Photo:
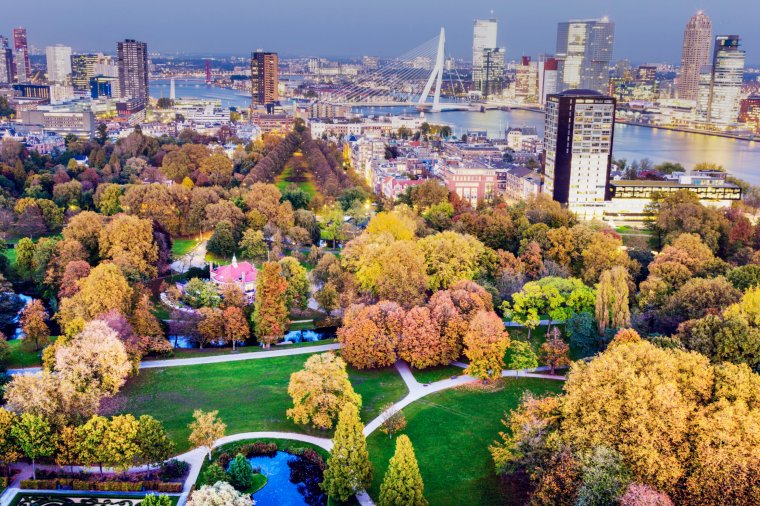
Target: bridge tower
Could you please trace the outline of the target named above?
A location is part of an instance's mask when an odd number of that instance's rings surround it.
[[[435,90],[433,99],[432,112],[441,112],[440,99],[440,94],[444,69],[445,47],[445,31],[443,26],[440,31],[437,54],[434,66],[432,71],[421,95],[418,104],[420,106],[424,106],[434,84],[435,84]]]

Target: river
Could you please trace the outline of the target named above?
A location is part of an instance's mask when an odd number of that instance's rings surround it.
[[[713,162],[722,165],[732,174],[753,184],[760,184],[760,142],[751,142],[712,136],[619,124],[615,128],[613,154],[615,158],[624,158],[629,161],[647,158],[656,164],[665,161],[678,162],[688,169],[701,162]],[[450,125],[456,135],[476,130],[486,130],[491,137],[503,137],[507,127],[529,126],[534,127],[543,135],[543,114],[523,110],[503,111],[492,110],[487,112],[451,111],[425,114],[430,123],[445,123]],[[202,80],[176,80],[175,85],[176,97],[219,99],[225,107],[247,107],[250,99],[240,91],[206,86]],[[363,114],[419,114],[413,107],[405,108],[361,108]],[[169,80],[157,80],[150,83],[151,95],[155,97],[169,97]]]

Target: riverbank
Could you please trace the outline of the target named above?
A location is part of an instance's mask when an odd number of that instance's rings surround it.
[[[658,125],[626,120],[616,119],[616,124],[621,124],[645,128],[666,130],[678,132],[713,137],[718,137],[736,140],[740,140],[750,142],[760,142],[760,135],[741,135],[724,132],[708,131],[684,127]]]

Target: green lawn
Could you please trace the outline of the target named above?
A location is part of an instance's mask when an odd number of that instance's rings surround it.
[[[307,178],[307,181],[289,181],[288,179],[292,177],[292,165],[288,162],[284,168],[284,169],[276,179],[274,184],[282,193],[290,184],[294,184],[312,198],[316,195],[317,189],[312,179],[313,176],[309,170],[305,171],[304,173]],[[300,152],[293,155],[295,156],[301,156]]]
[[[525,390],[540,395],[555,393],[561,391],[562,383],[557,381],[522,378],[518,380],[506,380],[504,389],[494,392],[482,392],[469,389],[456,389],[433,394],[414,403],[403,410],[408,422],[405,432],[413,443],[425,486],[425,495],[431,505],[478,505],[509,504],[509,498],[501,497],[488,447],[504,428],[501,421],[505,413],[516,407]],[[379,490],[388,462],[394,451],[395,441],[389,440],[388,436],[379,431],[372,434],[368,440],[370,456],[374,466],[374,481],[369,493],[374,499],[378,498]]]
[[[200,242],[195,238],[179,238],[173,239],[172,246],[172,254],[174,258],[180,257],[186,254],[194,248]]]
[[[290,431],[330,437],[333,433],[295,424],[286,418],[285,411],[293,405],[287,391],[290,375],[301,369],[310,354],[257,360],[143,370],[137,377],[130,380],[114,401],[110,412],[124,412],[136,415],[149,414],[163,422],[180,453],[189,449],[187,425],[192,421],[192,414],[195,409],[218,410],[221,418],[227,425],[227,434],[251,431],[275,430]],[[363,396],[362,413],[375,414],[385,402],[399,400],[406,392],[405,386],[395,370],[389,369],[367,373],[350,372],[356,391]]]
[[[14,267],[16,263],[17,253],[16,255],[16,250],[17,249],[14,248],[10,249],[5,249],[3,253],[6,258],[7,258],[9,266]]]
[[[420,370],[412,368],[412,372],[416,380],[421,383],[427,384],[457,376],[462,375],[464,370],[459,367],[451,365],[446,365],[444,366],[439,366]]]
[[[8,343],[10,350],[10,355],[7,367],[11,369],[33,367],[37,367],[41,365],[41,355],[42,351],[27,350],[22,339],[15,339],[8,341]],[[51,337],[51,342],[55,342],[56,336]]]

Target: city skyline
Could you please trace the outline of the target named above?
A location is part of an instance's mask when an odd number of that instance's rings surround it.
[[[534,55],[554,52],[557,23],[577,19],[596,19],[607,15],[616,25],[614,60],[625,57],[635,62],[666,62],[677,64],[680,60],[684,25],[695,12],[703,9],[713,20],[713,34],[734,33],[741,35],[749,64],[760,62],[760,40],[752,30],[753,16],[741,15],[756,8],[751,0],[733,2],[729,8],[715,0],[681,0],[665,4],[644,0],[633,5],[608,5],[598,1],[586,0],[568,5],[553,1],[501,9],[492,3],[476,0],[465,5],[452,5],[443,12],[427,0],[408,5],[396,0],[349,9],[343,0],[330,0],[317,4],[296,0],[286,11],[267,5],[250,5],[228,0],[215,4],[216,21],[206,13],[207,4],[198,0],[182,2],[172,0],[158,4],[135,0],[130,9],[104,4],[98,8],[97,23],[66,5],[43,0],[40,6],[50,15],[40,16],[16,4],[4,6],[0,34],[9,35],[14,27],[23,26],[28,29],[29,44],[41,49],[49,45],[62,44],[71,46],[77,51],[114,51],[116,40],[126,38],[145,40],[153,52],[204,55],[234,54],[242,56],[259,47],[278,52],[284,57],[301,56],[349,57],[374,54],[384,57],[395,56],[433,36],[441,26],[446,26],[449,55],[471,59],[473,20],[494,17],[499,23],[498,47],[505,47],[507,60],[516,60],[524,54]],[[165,20],[170,19],[182,30],[169,29]],[[296,29],[306,37],[291,37]],[[87,21],[87,31],[76,25]]]

